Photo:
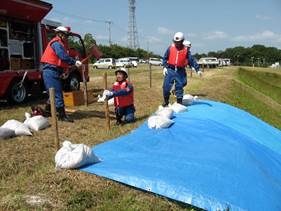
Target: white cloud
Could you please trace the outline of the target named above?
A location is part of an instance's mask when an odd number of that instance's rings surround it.
[[[86,24],[92,24],[95,23],[91,20],[84,20],[83,23]]]
[[[256,19],[264,21],[271,20],[272,18],[272,17],[264,15],[256,15]]]
[[[263,32],[250,35],[240,35],[233,38],[234,41],[252,41],[269,40],[276,40],[280,39],[281,35],[280,35],[268,30],[264,31]]]
[[[202,47],[206,46],[202,43],[194,42],[196,43],[192,43],[192,47],[198,47],[196,48],[200,47]]]
[[[220,39],[224,39],[228,37],[228,36],[225,32],[221,31],[214,31],[209,33],[203,38],[209,40]]]
[[[154,36],[147,36],[146,38],[150,45],[151,44],[158,44],[162,43],[162,40]]]
[[[198,36],[194,33],[187,33],[186,35],[188,40],[188,37],[194,37]]]
[[[164,35],[169,35],[173,34],[173,31],[165,27],[161,27],[161,26],[157,28],[158,33]]]
[[[123,42],[127,42],[128,41],[128,37],[126,36],[122,36],[124,37],[121,37],[120,41]]]
[[[108,40],[109,39],[108,35],[97,35],[94,37],[98,40]]]

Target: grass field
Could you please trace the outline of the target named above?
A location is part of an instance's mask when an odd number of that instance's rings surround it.
[[[199,209],[126,186],[100,177],[75,170],[67,170],[56,172],[54,166],[54,150],[53,145],[52,130],[49,128],[39,132],[35,132],[32,137],[21,137],[0,141],[0,210],[13,210],[17,209],[26,210],[86,210],[197,210]],[[272,71],[268,69],[236,68],[205,70],[203,79],[193,74],[185,91],[203,98],[225,102],[248,111],[281,130],[281,71]],[[83,106],[76,107],[76,112],[70,115],[75,119],[75,124],[59,122],[60,140],[69,140],[75,143],[84,143],[91,146],[101,143],[127,133],[142,124],[149,115],[154,112],[162,101],[161,91],[163,76],[160,68],[153,67],[152,80],[152,89],[149,85],[147,66],[143,66],[137,69],[130,69],[130,80],[134,83],[137,113],[136,111],[137,121],[130,125],[119,127],[113,124],[110,133],[104,130],[105,123],[104,119],[103,106],[94,102],[87,107]],[[5,103],[0,104],[0,125],[9,119],[24,120],[24,112],[29,111],[31,105],[43,105],[45,98],[40,99],[21,106],[8,107]],[[97,95],[102,92],[103,83],[102,78],[103,70],[95,70],[91,75],[91,81],[88,85],[90,90],[90,99],[95,100]],[[109,71],[108,84],[114,83],[114,71]],[[115,123],[113,109],[111,108],[111,123]]]

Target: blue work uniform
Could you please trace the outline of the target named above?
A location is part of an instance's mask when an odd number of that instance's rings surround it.
[[[55,103],[57,108],[64,107],[64,103],[62,89],[61,75],[63,74],[64,70],[64,69],[54,65],[46,63],[44,63],[43,66],[43,78],[45,87],[48,93],[49,88],[55,88]],[[67,54],[63,46],[58,42],[55,42],[51,44],[51,48],[55,51],[56,55],[64,62],[70,65],[74,65],[76,61]],[[50,100],[48,99],[47,103],[49,104]]]
[[[165,53],[163,59],[163,67],[167,68],[167,73],[165,76],[163,84],[163,95],[164,97],[168,97],[170,96],[170,92],[175,81],[175,92],[177,99],[182,98],[184,93],[183,88],[187,83],[187,77],[185,67],[179,67],[175,68],[175,66],[171,65],[168,64],[168,61],[170,52],[170,48],[168,48]],[[190,67],[194,67],[197,73],[200,69],[199,66],[192,56],[190,51],[189,49],[186,58]]]

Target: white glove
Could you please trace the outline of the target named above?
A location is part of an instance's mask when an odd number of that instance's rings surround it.
[[[202,77],[203,74],[201,70],[200,69],[197,73],[198,76]]]
[[[75,66],[79,67],[82,66],[82,65],[81,61],[77,60],[75,63]]]
[[[108,98],[109,97],[113,96],[113,92],[108,90],[104,90],[103,95],[104,96]]]
[[[163,75],[166,76],[168,72],[167,68],[163,68]]]

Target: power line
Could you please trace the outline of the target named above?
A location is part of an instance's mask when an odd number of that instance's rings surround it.
[[[109,20],[95,19],[87,17],[85,17],[69,13],[68,13],[61,11],[57,10],[53,10],[54,13],[55,11],[55,13],[69,16],[74,17],[80,19],[93,21],[94,22],[105,23]]]
[[[111,32],[111,24],[114,23],[110,20],[107,20],[95,19],[81,16],[73,14],[62,12],[63,11],[54,10],[54,12],[58,14],[70,16],[78,19],[91,21],[99,23],[103,23],[107,25],[108,23],[108,33],[109,33],[108,37],[109,45],[113,44],[112,43]]]

